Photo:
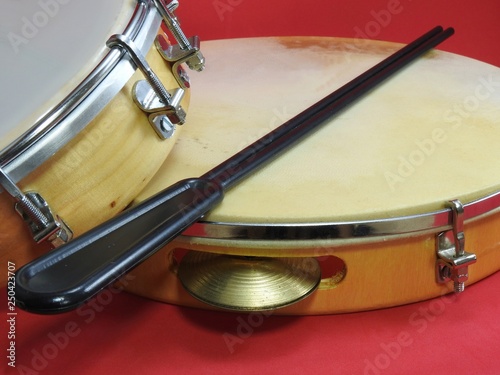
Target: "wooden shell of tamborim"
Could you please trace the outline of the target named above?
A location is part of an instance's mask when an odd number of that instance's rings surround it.
[[[131,93],[134,82],[145,78],[138,70],[120,92],[112,100],[91,122],[85,129],[47,161],[19,183],[19,187],[25,192],[36,191],[48,202],[53,212],[60,216],[77,236],[121,212],[139,193],[148,183],[161,166],[173,147],[181,129],[177,127],[172,137],[166,140],[161,140],[150,125],[146,114],[134,103]],[[46,244],[37,245],[33,240],[26,225],[14,209],[14,203],[7,194],[3,193],[0,197],[0,255],[3,262],[12,261],[19,267],[38,256],[49,248]],[[170,63],[164,60],[153,45],[145,58],[168,90],[180,87],[172,73]],[[190,99],[190,92],[188,88],[182,102],[182,107],[187,111]],[[0,280],[5,283],[5,273]]]

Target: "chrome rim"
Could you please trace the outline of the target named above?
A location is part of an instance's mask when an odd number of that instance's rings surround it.
[[[452,211],[449,207],[426,213],[379,219],[339,222],[297,223],[238,223],[203,221],[196,223],[183,233],[183,236],[195,238],[229,240],[290,240],[294,241],[301,240],[318,240],[363,239],[386,236],[407,235],[429,232],[436,233],[452,229]],[[464,205],[464,221],[468,222],[494,213],[500,209],[500,192],[496,192]]]

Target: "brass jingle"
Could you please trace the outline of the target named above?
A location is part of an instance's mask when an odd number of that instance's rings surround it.
[[[260,311],[276,309],[298,302],[312,293],[318,286],[321,280],[321,271],[316,258],[297,258],[293,257],[283,258],[237,256],[194,251],[189,251],[179,263],[178,276],[185,289],[194,297],[210,305],[225,309],[243,311]]]

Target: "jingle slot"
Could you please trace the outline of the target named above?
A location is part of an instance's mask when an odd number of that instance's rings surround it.
[[[321,269],[322,278],[319,287],[318,285],[318,290],[327,290],[336,288],[342,283],[345,278],[347,274],[347,266],[343,259],[332,255],[317,258]]]

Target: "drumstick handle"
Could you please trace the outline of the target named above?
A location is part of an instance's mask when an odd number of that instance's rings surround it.
[[[68,311],[77,307],[161,248],[180,234],[222,200],[223,192],[219,185],[205,179],[191,179],[181,181],[159,193],[143,204],[130,209],[113,219],[78,237],[61,248],[55,250],[39,258],[18,270],[16,274],[16,293],[17,305],[25,310],[40,313],[56,313]]]

